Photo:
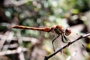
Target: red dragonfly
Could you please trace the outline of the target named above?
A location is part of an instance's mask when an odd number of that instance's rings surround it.
[[[49,28],[49,27],[42,28],[30,27],[17,25],[15,26],[13,26],[13,28],[22,29],[35,30],[47,32],[53,32],[57,34],[59,36],[55,37],[52,41],[53,49],[55,51],[53,43],[60,35],[61,37],[62,42],[64,42],[65,44],[66,40],[68,40],[66,36],[69,36],[71,34],[71,30],[67,29],[63,29],[63,27],[59,25]]]

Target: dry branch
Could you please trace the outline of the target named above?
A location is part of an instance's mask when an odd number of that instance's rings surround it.
[[[0,51],[2,49],[4,44],[6,40],[11,41],[13,37],[14,33],[12,32],[7,31],[1,38],[0,45]]]
[[[19,53],[27,51],[27,49],[26,48],[18,47],[18,49],[14,50],[9,50],[0,52],[0,56],[4,55],[13,54]]]
[[[59,52],[60,52],[64,49],[68,47],[72,44],[81,39],[86,37],[90,35],[90,33],[82,35],[81,36],[74,40],[70,42],[67,43],[69,44],[67,44],[52,54],[48,56],[45,56],[44,60],[47,60],[55,55]]]

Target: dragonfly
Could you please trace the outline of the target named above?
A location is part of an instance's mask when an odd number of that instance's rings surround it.
[[[61,36],[61,39],[63,43],[67,42],[65,41],[69,39],[65,36],[69,36],[71,34],[71,30],[67,28],[65,29],[60,25],[52,26],[51,28],[47,27],[38,28],[36,27],[31,27],[25,26],[17,25],[12,27],[13,28],[22,29],[35,30],[47,32],[51,32],[57,34],[57,36],[52,40],[52,44],[54,52],[55,52],[54,45],[55,44],[53,44],[56,39],[60,36]]]

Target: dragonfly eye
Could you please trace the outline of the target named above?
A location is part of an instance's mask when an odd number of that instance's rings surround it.
[[[67,36],[71,34],[71,30],[70,29],[66,29],[65,32],[66,37]]]

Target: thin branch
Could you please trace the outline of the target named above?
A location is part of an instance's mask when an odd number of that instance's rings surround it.
[[[64,46],[52,54],[48,56],[45,56],[44,60],[47,60],[55,55],[59,52],[61,52],[61,51],[69,46],[77,41],[90,35],[90,33],[82,35],[81,36],[74,40],[70,42],[68,42],[68,44]]]
[[[19,47],[15,50],[11,50],[3,51],[0,52],[0,56],[5,55],[7,55],[19,53],[27,51],[27,48]]]

